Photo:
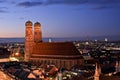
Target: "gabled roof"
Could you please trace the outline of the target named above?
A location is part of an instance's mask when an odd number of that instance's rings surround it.
[[[46,42],[42,42],[38,43],[34,43],[33,47],[32,54],[36,54],[39,55],[37,54],[42,55],[63,55],[74,56],[72,55],[76,56],[74,55],[80,55],[79,51],[78,51],[72,42],[50,42],[52,43]]]

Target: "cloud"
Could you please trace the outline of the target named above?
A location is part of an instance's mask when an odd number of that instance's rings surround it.
[[[18,3],[17,5],[21,7],[30,7],[42,5],[47,5],[60,4],[74,5],[78,5],[81,4],[86,3],[87,0],[36,0],[32,1],[27,1]]]
[[[25,18],[23,17],[18,18],[21,20],[22,20]]]
[[[0,7],[0,13],[7,13],[8,12],[7,9],[9,8],[5,7]]]
[[[6,2],[6,0],[0,0],[0,3]]]
[[[0,10],[0,13],[7,13],[9,11],[4,10]]]
[[[107,4],[116,3],[120,3],[120,0],[85,0],[88,2],[86,3],[98,4]]]
[[[114,8],[120,8],[120,6],[110,6],[102,5],[104,6],[99,6],[91,9],[100,10],[104,9],[108,9],[111,8],[109,9]]]
[[[18,4],[18,6],[27,7],[29,7],[41,5],[44,3],[40,2],[33,2],[25,1],[27,2],[22,2]]]
[[[17,5],[21,7],[30,7],[44,5],[49,5],[58,4],[71,5],[77,5],[86,4],[96,6],[96,5],[99,6],[97,5],[102,6],[97,9],[100,9],[109,8],[104,6],[107,5],[107,6],[111,5],[115,5],[113,7],[117,6],[116,7],[118,6],[119,9],[120,4],[120,0],[40,0],[28,1],[30,0],[27,1],[18,3]],[[112,9],[112,6],[111,7]]]
[[[44,3],[47,4],[64,4],[73,5],[77,5],[87,3],[87,0],[48,0]]]
[[[16,1],[11,1],[10,3],[12,4],[16,4]]]
[[[0,9],[9,9],[6,7],[0,7]]]
[[[115,8],[117,7],[105,6],[99,6],[91,9],[95,10],[99,10],[108,9]]]

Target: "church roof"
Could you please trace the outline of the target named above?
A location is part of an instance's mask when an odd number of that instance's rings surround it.
[[[43,42],[39,43],[35,43],[33,46],[33,50],[32,54],[48,55],[63,55],[74,56],[72,55],[76,56],[74,55],[80,55],[79,51],[78,51],[72,42],[50,42],[52,43],[46,42]]]

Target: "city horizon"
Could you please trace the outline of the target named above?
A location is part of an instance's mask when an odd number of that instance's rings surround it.
[[[53,42],[56,41],[54,42],[59,41],[57,42],[63,41],[61,42],[68,41],[89,41],[87,40],[96,41],[104,41],[106,39],[109,41],[120,41],[120,36],[119,35],[117,36],[93,36],[79,37],[43,37],[42,40],[46,42],[49,42],[47,41],[52,40]],[[5,41],[10,42],[15,42],[13,41],[17,42],[18,39],[18,42],[24,42],[25,38],[26,37],[0,37],[0,42],[7,42]]]

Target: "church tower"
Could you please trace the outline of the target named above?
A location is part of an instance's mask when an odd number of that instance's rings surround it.
[[[34,25],[34,41],[37,42],[42,42],[42,37],[41,24],[38,22],[37,21]]]
[[[33,25],[31,21],[27,21],[25,24],[26,28],[25,31],[25,61],[29,61],[30,57],[30,55],[32,52],[33,38],[33,34],[32,25]]]
[[[95,73],[94,76],[94,80],[99,80],[99,77],[101,72],[99,68],[101,67],[97,64],[99,63],[96,63]]]

